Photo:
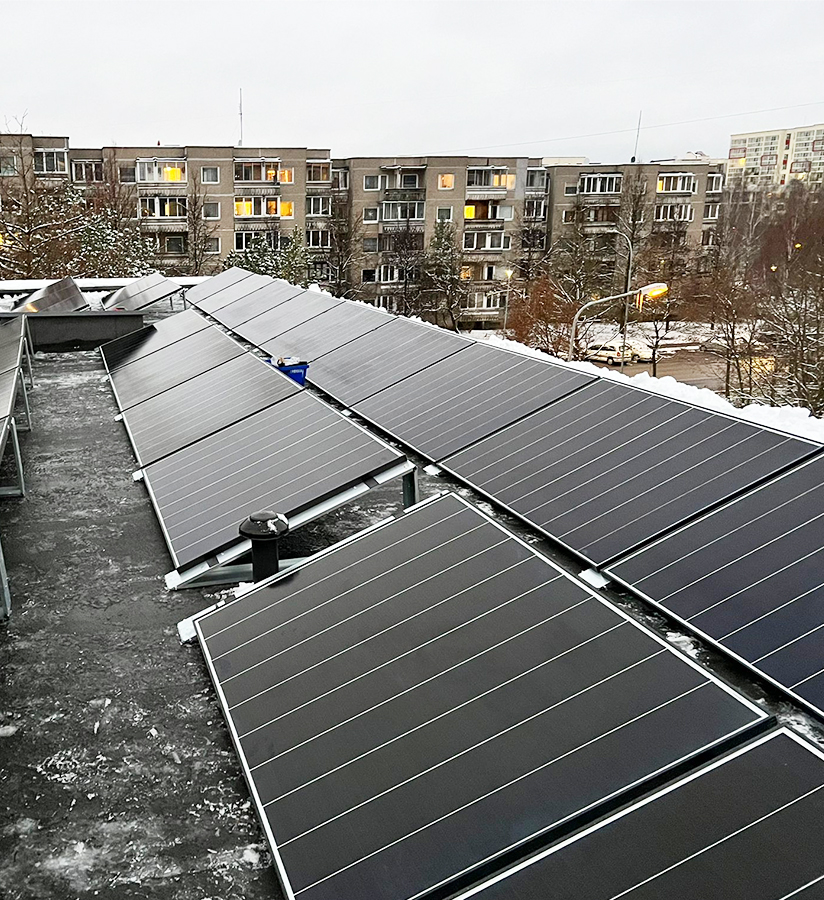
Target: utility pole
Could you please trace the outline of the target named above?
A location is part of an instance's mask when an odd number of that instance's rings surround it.
[[[242,91],[242,87],[239,90],[239,113],[240,135],[238,147],[243,147],[243,112]]]

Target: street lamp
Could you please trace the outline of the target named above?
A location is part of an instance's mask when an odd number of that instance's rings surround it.
[[[508,268],[504,271],[507,278],[507,289],[505,301],[505,306],[503,328],[504,337],[506,336],[508,312],[510,302],[511,288],[511,280],[514,270],[510,268]]]
[[[585,310],[594,305],[635,296],[641,305],[645,299],[655,300],[665,295],[668,291],[668,286],[663,282],[647,285],[635,290],[590,301],[582,306],[575,314],[573,318],[571,329],[568,360],[573,360],[575,352],[575,339],[578,321]]]

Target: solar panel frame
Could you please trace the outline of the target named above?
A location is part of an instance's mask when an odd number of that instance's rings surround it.
[[[261,287],[249,294],[211,313],[212,317],[229,329],[233,329],[247,321],[280,305],[300,294],[304,293],[304,289],[280,280],[276,280],[269,284]]]
[[[252,592],[244,595],[241,599],[224,607],[219,611],[205,614],[195,620],[195,628],[214,684],[238,755],[265,832],[273,852],[274,859],[287,897],[292,898],[300,894],[306,894],[308,900],[326,900],[330,897],[347,896],[368,896],[374,900],[379,895],[373,890],[374,884],[374,879],[364,886],[359,884],[359,890],[353,890],[350,883],[349,888],[336,883],[332,884],[328,891],[318,891],[311,887],[327,880],[325,878],[307,885],[305,877],[299,886],[292,885],[295,862],[287,859],[288,853],[284,856],[286,845],[299,838],[297,837],[284,839],[283,835],[288,833],[281,823],[274,825],[263,811],[264,806],[262,796],[259,792],[257,778],[253,773],[253,764],[256,771],[260,771],[261,763],[252,763],[248,757],[242,741],[246,740],[239,732],[239,728],[236,723],[234,715],[229,712],[232,703],[224,692],[224,687],[227,682],[226,673],[222,676],[218,674],[216,667],[220,657],[226,657],[230,644],[226,644],[220,651],[215,644],[216,655],[210,646],[210,642],[218,641],[234,623],[242,628],[249,628],[248,622],[255,616],[268,615],[270,610],[275,608],[272,604],[267,604],[267,596],[264,592],[268,589],[275,588],[284,581],[294,581],[301,571],[316,563],[327,564],[325,569],[321,571],[321,581],[310,579],[302,588],[297,584],[293,584],[291,592],[283,596],[280,601],[274,600],[275,605],[279,602],[292,602],[288,609],[284,607],[283,615],[290,617],[285,620],[284,628],[288,623],[289,631],[289,647],[301,647],[302,664],[309,667],[306,671],[315,668],[320,662],[313,664],[312,660],[316,658],[325,664],[331,660],[335,660],[339,654],[328,656],[324,659],[324,654],[330,653],[333,648],[325,645],[310,652],[308,656],[305,655],[309,646],[303,638],[303,633],[299,628],[295,629],[295,625],[309,614],[308,608],[304,610],[307,602],[320,604],[316,608],[323,606],[334,610],[337,605],[343,602],[345,595],[362,583],[362,579],[355,573],[347,573],[347,561],[354,557],[357,561],[357,551],[370,553],[377,559],[372,564],[376,572],[382,572],[389,564],[389,558],[379,543],[373,547],[369,546],[364,550],[364,542],[392,526],[386,522],[350,539],[335,547],[329,549],[311,559],[301,566],[275,577]],[[710,674],[704,671],[696,664],[688,658],[683,656],[663,640],[649,631],[625,614],[611,605],[588,588],[582,585],[550,561],[540,556],[527,544],[505,530],[498,524],[470,506],[463,500],[452,495],[445,499],[454,505],[456,503],[466,509],[471,509],[477,518],[484,522],[484,527],[491,525],[500,533],[504,534],[505,542],[512,541],[512,546],[516,545],[522,549],[518,552],[526,559],[530,559],[533,563],[541,562],[544,572],[551,574],[551,583],[559,580],[565,589],[575,588],[576,594],[585,598],[580,603],[586,603],[590,609],[599,610],[612,621],[618,623],[615,627],[629,626],[631,631],[624,633],[624,640],[619,643],[625,646],[629,635],[644,642],[645,646],[660,648],[653,654],[657,657],[665,651],[664,659],[667,665],[671,664],[677,668],[679,673],[689,671],[700,676],[702,687],[712,684],[714,692],[717,687],[718,692],[713,694],[713,698],[720,698],[725,697],[724,703],[729,702],[736,711],[746,710],[746,720],[742,718],[740,723],[733,725],[731,716],[729,728],[724,737],[716,734],[709,744],[703,744],[700,748],[693,746],[685,757],[681,756],[677,760],[669,759],[662,770],[645,772],[639,781],[632,784],[646,783],[649,778],[659,775],[661,771],[668,771],[670,766],[680,765],[686,759],[692,758],[694,754],[706,751],[709,746],[715,746],[717,742],[727,741],[733,733],[741,737],[745,735],[752,729],[761,727],[768,718],[763,711],[745,699],[738,696],[727,686],[719,682]],[[383,880],[388,878],[392,867],[384,860],[380,868],[381,884],[380,900],[387,898],[402,898],[420,897],[445,885],[447,881],[451,881],[460,871],[451,872],[448,877],[423,885],[420,881],[415,885],[405,885],[405,890],[390,894],[384,892]],[[395,700],[409,692],[403,689],[403,684],[397,673],[393,676],[388,672],[377,676],[393,686],[388,689],[402,692],[391,696],[389,700]],[[338,574],[343,573],[340,588],[349,588],[341,593],[335,582],[331,583],[322,589],[322,593],[318,593],[318,586],[326,576],[322,573],[330,571]],[[616,804],[620,802],[619,797],[632,786],[625,784],[612,793],[602,796],[598,801],[593,801],[596,806],[608,800]],[[423,857],[413,849],[406,847],[408,863],[407,869],[415,873]],[[427,502],[412,510],[398,521],[409,523],[411,516],[418,513],[423,509],[445,501],[443,497],[436,500]],[[515,846],[530,840],[534,835],[525,837],[521,840],[516,840],[513,831],[512,846],[499,848],[493,856],[495,858]],[[412,583],[419,587],[418,581],[421,569],[418,557],[413,557],[405,561],[411,565],[415,565],[415,571]],[[379,663],[382,655],[373,648],[369,653],[369,657],[377,667],[373,672],[377,672],[383,667]],[[299,696],[296,694],[291,696],[292,712],[299,711],[302,707]],[[487,671],[495,671],[499,678],[504,677],[499,664],[494,669],[495,663],[486,662]],[[361,644],[370,638],[365,636],[369,633],[362,630],[366,626],[360,626],[352,634],[359,634]],[[344,697],[332,698],[331,693],[329,703],[333,704],[333,708],[337,709],[339,705],[347,703]],[[306,742],[306,736],[298,728],[298,733],[291,739],[298,741],[297,747]],[[475,859],[469,868],[474,870],[487,863],[490,859]],[[329,628],[323,627],[323,620],[318,620],[317,628],[322,629],[316,633],[322,636],[329,633]],[[391,712],[383,711],[381,722],[393,722],[393,716]],[[321,797],[328,793],[331,797],[334,793],[334,785],[327,785],[325,789],[321,791]],[[584,762],[583,767],[589,772],[603,772],[604,768],[590,765],[589,769]],[[389,585],[385,587],[376,588],[376,596],[384,598]],[[290,681],[286,667],[283,671],[280,684],[285,685]],[[538,828],[538,833],[542,833],[549,825],[540,825],[536,822],[526,827],[533,827]],[[278,739],[287,733],[284,726],[281,722],[277,729]],[[328,731],[333,730],[353,720],[345,717],[339,724],[332,726]],[[435,592],[430,586],[431,599],[436,599],[436,607],[438,604],[437,598],[441,597],[441,592]],[[364,612],[368,611],[370,615],[370,623],[374,620],[375,608],[367,606]],[[338,714],[341,716],[349,716],[351,711],[345,705]],[[302,590],[306,598],[295,606],[295,599]],[[334,558],[340,551],[347,552],[349,557],[344,557],[342,561]],[[329,765],[318,757],[316,764],[321,766],[320,771],[328,771],[322,767]],[[434,795],[424,787],[420,796],[430,798]],[[345,624],[351,611],[348,607],[340,615],[348,617],[341,620]],[[270,624],[259,619],[256,626],[258,630]],[[378,814],[378,820],[382,829],[386,824],[386,818]],[[566,821],[572,822],[568,815],[565,819],[563,815],[552,827]],[[699,716],[692,718],[686,713],[688,720],[693,724],[704,717]],[[377,765],[381,771],[385,763],[379,764],[373,759],[369,765],[373,766]],[[320,681],[315,688],[316,693],[325,689]],[[442,847],[452,846],[454,842],[443,840]],[[294,720],[289,727],[290,733],[294,733],[296,724]],[[334,836],[327,835],[328,843],[334,846]],[[571,606],[565,610],[557,613],[557,615],[562,615],[575,608]],[[328,732],[323,730],[319,732],[317,730],[313,733],[317,736],[322,736]],[[238,635],[247,645],[249,641],[245,640],[247,632]],[[413,613],[412,619],[402,619],[400,624],[411,622],[415,617]],[[440,674],[445,674],[454,670],[451,665]],[[631,740],[634,748],[640,737],[636,736]],[[486,816],[485,821],[498,822],[494,817]],[[278,645],[267,639],[269,645],[274,650]],[[466,646],[464,654],[473,652],[471,646]],[[484,614],[482,606],[476,610],[478,615]],[[442,646],[440,651],[433,651],[439,656],[445,652]],[[443,546],[436,540],[430,542],[437,547]],[[353,746],[351,753],[358,753],[358,746]],[[307,852],[307,858],[314,859],[311,850]],[[366,855],[368,847],[362,846],[361,852]],[[494,597],[500,599],[501,592],[499,588]],[[324,728],[327,723],[321,722],[316,728]],[[525,586],[523,576],[519,580],[519,585]],[[314,759],[319,751],[315,750],[310,758]],[[376,632],[378,637],[386,632],[381,630]],[[677,734],[677,731],[667,730],[667,734]],[[647,745],[642,742],[637,745],[636,749]],[[672,750],[672,754],[677,755],[682,750]],[[289,794],[288,783],[282,786]],[[375,852],[383,852],[387,847],[382,847]],[[451,656],[444,664],[452,664]],[[556,612],[553,608],[551,618],[555,618]],[[676,665],[676,661],[686,665],[684,667]],[[465,675],[466,680],[471,681],[471,675]],[[316,696],[321,699],[326,695],[321,693]],[[375,740],[384,740],[385,736],[380,736]],[[500,756],[506,756],[505,751],[501,750]],[[368,690],[361,684],[359,690]],[[408,655],[404,652],[397,660]],[[465,644],[468,638],[459,639]],[[258,632],[264,635],[268,633],[264,630]],[[296,760],[294,765],[299,765],[301,760]],[[382,627],[383,623],[379,623],[374,627]],[[527,694],[531,693],[524,688],[523,693]],[[388,746],[388,744],[381,744],[378,748]],[[439,690],[443,693],[444,689],[442,684]],[[280,840],[276,839],[275,833],[279,834]],[[597,679],[601,676],[597,674],[592,677]],[[360,645],[357,643],[351,646],[356,648]],[[465,657],[461,659],[473,659],[474,657]],[[264,743],[260,749],[267,749]],[[407,611],[403,610],[399,614],[403,615]],[[339,873],[333,873],[329,877],[333,877]],[[397,720],[397,711],[393,715]],[[420,682],[419,687],[427,682]],[[370,698],[368,700],[363,702],[373,702]],[[486,649],[494,650],[494,646]],[[347,682],[339,682],[345,686]],[[341,872],[351,867],[347,866]],[[356,860],[352,865],[361,861]],[[554,657],[555,661],[561,657]],[[574,713],[567,714],[574,717]],[[283,716],[276,716],[278,720]],[[367,563],[370,557],[366,556]],[[428,646],[425,642],[422,647]],[[544,611],[549,611],[548,606]],[[389,835],[384,839],[389,840]],[[305,594],[308,590],[311,594]],[[460,616],[456,621],[460,622]],[[343,646],[349,646],[344,642]],[[288,648],[281,652],[287,652]],[[527,669],[527,673],[533,670]],[[500,685],[508,683],[504,681]],[[626,689],[626,683],[622,687]],[[383,706],[380,702],[377,706]],[[280,752],[277,756],[283,756]],[[355,760],[360,759],[356,755]],[[610,770],[609,765],[605,769]],[[373,854],[367,854],[367,858]],[[435,660],[434,655],[430,658]],[[486,696],[482,693],[480,697]],[[404,584],[403,580],[399,584]],[[581,604],[576,603],[576,607]],[[548,730],[551,725],[547,725]],[[246,734],[247,739],[250,734]],[[311,773],[305,777],[310,777]]]
[[[70,275],[36,291],[27,298],[20,301],[13,307],[12,311],[35,313],[44,311],[55,312],[76,312],[88,309],[88,303],[74,280]]]
[[[444,330],[397,316],[384,326],[369,332],[316,359],[306,374],[310,383],[350,408],[373,395],[455,353],[460,352],[473,345],[475,341]]]
[[[234,327],[234,331],[245,340],[257,346],[261,347],[289,329],[307,322],[340,305],[343,301],[316,291],[307,290],[292,297],[266,312],[256,316]]]
[[[176,294],[183,290],[182,286],[159,273],[155,272],[137,279],[133,282],[115,291],[103,304],[104,308],[109,309],[139,310]]]
[[[143,468],[144,481],[174,563],[178,569],[196,564],[238,543],[238,525],[255,510],[273,508],[293,521],[306,511],[392,469],[405,461],[405,456],[311,394],[301,391]],[[213,517],[204,523],[218,522],[205,537],[200,535],[202,521],[204,511]],[[271,463],[282,453],[289,463]],[[325,433],[322,447],[317,441],[317,435]],[[182,537],[193,535],[185,545]]]
[[[551,885],[552,896],[608,900],[615,898],[724,897],[733,900],[771,900],[806,896],[804,888],[824,881],[824,866],[819,860],[817,870],[800,875],[800,865],[807,861],[814,870],[820,857],[805,848],[815,846],[815,828],[821,829],[821,814],[806,817],[805,828],[780,826],[777,834],[763,832],[777,824],[773,816],[799,815],[797,804],[821,808],[824,781],[824,755],[818,747],[781,727],[731,751],[610,816],[451,897],[455,900],[544,900]],[[793,840],[802,832],[806,841]],[[742,868],[742,855],[749,863]]]
[[[818,716],[824,715],[824,646],[821,642],[824,617],[807,607],[802,614],[810,617],[803,627],[814,626],[810,631],[796,631],[794,637],[788,622],[781,622],[780,628],[788,630],[772,650],[754,658],[723,642],[761,622],[769,626],[760,634],[776,638],[782,617],[769,620],[773,614],[788,611],[798,601],[805,598],[813,605],[818,597],[824,600],[824,577],[789,600],[780,581],[793,566],[811,558],[809,551],[796,560],[795,555],[776,560],[766,576],[760,578],[762,565],[756,553],[793,535],[792,529],[777,535],[771,529],[779,504],[753,518],[747,510],[752,503],[766,500],[793,481],[803,482],[810,470],[824,468],[824,456],[818,454],[786,472],[649,544],[618,559],[604,570],[609,577],[639,597],[782,691]],[[740,561],[748,578],[757,577],[751,585],[740,579],[736,591],[725,597],[722,585],[719,593],[714,592],[713,580],[721,574],[721,569],[706,567],[706,577],[683,582],[687,601],[698,599],[696,593],[688,591],[701,582],[700,597],[712,602],[690,615],[673,607],[659,593],[641,585],[665,568],[676,567],[690,556],[698,563],[703,549],[715,543],[727,544],[735,536],[744,543],[742,555],[723,564],[724,578],[736,575],[735,564]],[[808,637],[818,640],[817,649],[805,644],[803,655],[806,659],[819,659],[822,665],[810,675],[791,685],[758,664],[768,657],[789,648]],[[723,634],[693,620],[709,612],[723,617],[734,616],[725,605],[736,598],[758,616],[744,620],[745,609],[741,609],[734,628]],[[641,579],[632,575],[632,566],[640,560],[652,559],[667,547],[680,547],[673,559],[665,557],[665,564]],[[810,538],[797,534],[791,539],[798,552],[814,545],[818,554],[824,552],[824,543],[814,532]],[[784,504],[791,507],[795,500],[816,490],[824,496],[824,482],[818,477],[807,492],[794,491],[784,497]],[[747,597],[749,590],[774,576],[779,576],[779,583],[769,587],[766,594]],[[819,512],[813,519],[795,523],[795,531],[824,515]],[[803,693],[797,688],[807,682],[814,682]],[[758,633],[757,629],[748,636],[752,641]],[[699,546],[690,550],[697,538]],[[711,538],[719,529],[720,537]]]
[[[8,371],[12,369],[19,369],[22,363],[22,359],[24,348],[24,334],[22,329],[12,332],[7,338],[0,333],[0,373]]]
[[[598,380],[439,462],[440,467],[588,563],[601,567],[773,477],[817,452],[820,446],[811,441],[635,387],[605,380]],[[517,496],[514,501],[503,496],[508,487],[496,488],[491,484],[496,476],[481,480],[477,475],[486,468],[507,466],[506,460],[524,451],[522,436],[528,429],[537,432],[531,445],[540,446],[542,451],[525,459],[542,464],[563,445],[566,455],[543,466],[538,473],[563,463],[577,472],[610,456],[607,475],[617,479],[634,459],[673,442],[667,431],[683,434],[692,429],[700,429],[677,453],[665,459],[658,455],[654,466],[637,466],[615,485],[609,485],[597,471],[582,484],[599,492],[590,500],[580,494],[568,511],[561,510],[552,520],[534,513],[581,489],[562,472],[549,481],[542,478],[524,497],[542,491],[546,499],[533,508],[525,508]],[[611,430],[609,420],[645,403],[647,412],[620,428],[634,427],[645,417],[665,413],[669,418],[641,432],[625,435],[619,449],[637,456],[622,460],[610,443],[618,429]],[[696,491],[708,493],[711,482],[727,485],[696,507],[671,517],[660,512]],[[698,460],[661,481],[654,470],[680,456],[699,456]],[[701,458],[702,445],[718,441],[723,432],[734,429],[742,439]],[[590,406],[584,414],[592,423],[586,428],[580,427],[581,415],[562,426],[570,436],[558,443],[559,421],[565,414]],[[611,530],[596,535],[588,544],[569,536],[604,519]],[[782,447],[795,449],[785,459],[758,472],[756,462],[759,457],[777,453]],[[644,496],[667,487],[672,496],[646,512]],[[740,456],[745,443],[770,440],[775,442],[754,455]],[[606,419],[601,411],[612,402],[610,394],[619,397],[624,405]],[[626,492],[627,485],[635,479],[646,479],[650,486],[641,491]],[[475,466],[484,454],[493,464],[470,472],[464,461],[470,459]],[[563,531],[555,523],[574,513],[579,523]],[[548,495],[548,485],[564,478],[564,493]],[[618,508],[632,503],[633,519],[621,515]],[[714,460],[715,471],[689,473]],[[503,471],[508,477],[518,472],[518,464],[510,464]],[[501,441],[512,445],[508,454],[501,456]],[[522,484],[534,476],[528,473],[510,485]],[[733,483],[731,473],[738,468],[740,483]],[[658,525],[638,525],[650,522],[653,515],[660,521]],[[716,423],[724,423],[720,432],[710,427]],[[676,490],[678,478],[688,485]],[[596,428],[595,441],[587,434]],[[624,497],[617,494],[617,488],[625,489]],[[557,441],[549,447],[548,436]],[[600,456],[585,456],[595,450]],[[740,458],[731,457],[734,449]]]
[[[201,311],[214,317],[214,314],[253,293],[274,283],[274,279],[268,276],[257,274],[250,274],[248,277],[229,285],[201,300],[196,305]]]
[[[595,381],[597,376],[569,367],[491,346],[476,343],[461,352],[447,357],[352,406],[355,413],[434,462],[458,452]]]
[[[19,369],[15,368],[0,372],[0,417],[12,419],[14,412],[20,375]]]
[[[297,356],[310,362],[393,321],[393,316],[377,308],[360,303],[344,300],[338,305],[309,320],[286,331],[262,345],[262,349],[272,357]]]
[[[138,463],[144,467],[277,403],[302,390],[295,382],[252,354],[245,353],[127,409],[123,412],[123,420]]]
[[[255,274],[239,267],[232,267],[213,276],[208,277],[193,287],[187,288],[185,296],[186,302],[197,308],[202,301],[216,293]]]
[[[106,370],[110,373],[204,330],[212,326],[208,319],[194,310],[186,310],[103,344],[99,348]]]
[[[214,325],[199,331],[117,369],[109,373],[109,378],[119,409],[124,410],[164,392],[247,352],[245,348]]]

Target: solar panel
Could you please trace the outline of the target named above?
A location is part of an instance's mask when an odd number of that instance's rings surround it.
[[[663,608],[820,712],[824,711],[824,477],[824,458],[819,456],[612,566],[608,573]]]
[[[593,376],[577,370],[477,343],[442,360],[354,406],[356,412],[427,457],[436,461],[460,450],[595,380]]]
[[[274,283],[272,277],[256,274],[250,274],[249,276],[220,290],[203,299],[196,304],[199,309],[208,314],[213,314],[262,288]]]
[[[600,804],[653,775],[763,721],[764,713],[741,699],[671,647],[587,589],[459,498],[449,494],[344,544],[196,621],[198,636],[288,897],[393,900],[417,897]]]
[[[723,898],[729,900],[817,900],[824,890],[824,864],[819,849],[824,841],[824,758],[819,750],[783,728],[731,753],[601,823],[470,890],[460,893],[453,900],[546,900],[550,898],[585,898],[589,900],[661,900],[665,898]]]
[[[112,371],[124,365],[132,363],[187,337],[211,327],[209,321],[194,310],[187,310],[154,323],[101,345],[100,351],[108,371]]]
[[[11,418],[13,415],[17,390],[18,376],[18,369],[16,368],[0,373],[0,416]]]
[[[328,353],[314,362],[308,373],[309,380],[345,405],[351,406],[452,354],[472,346],[475,342],[446,331],[401,318],[394,318],[388,323]]]
[[[182,290],[180,285],[158,273],[151,273],[115,291],[104,303],[104,308],[111,309],[137,310],[174,295]]]
[[[383,311],[360,303],[344,301],[322,314],[287,331],[261,346],[270,356],[297,356],[306,360],[313,360],[361,336],[393,321],[393,317]]]
[[[6,325],[0,326],[0,372],[8,371],[12,369],[17,370],[21,365],[24,341],[24,334],[23,329],[24,317],[20,317]]]
[[[304,292],[303,288],[295,286],[283,281],[277,280],[218,310],[212,314],[214,318],[228,328],[234,329],[239,325],[285,302],[295,296]]]
[[[146,466],[279,401],[300,391],[296,383],[251,354],[244,354],[126,410],[124,419],[139,465]]]
[[[66,312],[79,311],[88,308],[88,303],[72,277],[66,277],[36,291],[13,307],[13,311],[30,312],[39,312],[47,310],[51,312]]]
[[[604,564],[817,451],[818,445],[670,399],[602,379],[443,461],[444,467],[582,556],[598,564]]]
[[[186,290],[186,301],[194,306],[198,306],[200,302],[229,286],[250,277],[255,273],[237,267],[233,267],[218,274],[205,279],[198,284]]]
[[[144,475],[177,568],[195,562],[238,541],[238,525],[250,514],[260,509],[274,509],[290,518],[368,478],[372,478],[403,461],[403,457],[316,398],[303,391],[147,467]]]
[[[253,318],[234,328],[236,333],[255,345],[260,346],[278,335],[319,315],[341,304],[340,300],[314,291],[306,290],[267,312]]]
[[[122,410],[149,399],[246,352],[243,347],[216,327],[212,326],[180,340],[166,347],[110,372],[110,379],[117,403]]]

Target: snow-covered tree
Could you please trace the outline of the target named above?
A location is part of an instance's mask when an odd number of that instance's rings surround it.
[[[468,280],[462,276],[464,262],[462,249],[459,243],[456,230],[452,222],[438,221],[427,251],[423,259],[421,289],[425,310],[433,313],[455,331],[459,330],[458,323],[462,306],[468,295]]]

